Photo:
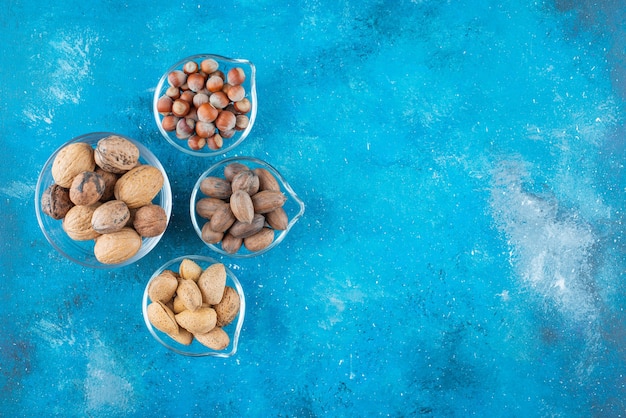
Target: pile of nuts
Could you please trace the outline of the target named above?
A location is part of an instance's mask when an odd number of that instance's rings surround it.
[[[287,199],[281,191],[278,181],[267,169],[261,167],[252,169],[241,163],[234,162],[227,165],[224,170],[224,178],[209,175],[200,182],[200,191],[206,196],[198,200],[195,207],[197,215],[208,220],[202,227],[202,240],[209,244],[221,243],[222,249],[229,254],[237,253],[243,245],[249,252],[258,252],[269,246],[274,240],[276,230],[284,230],[288,227],[289,219],[283,206]]]
[[[167,77],[169,86],[157,102],[157,111],[162,115],[161,126],[166,132],[175,132],[176,137],[187,142],[190,149],[199,150],[206,146],[213,151],[222,148],[224,139],[232,138],[237,131],[245,130],[249,124],[248,114],[252,106],[243,85],[247,75],[241,67],[230,68],[226,73],[219,69],[219,63],[210,57],[198,63],[192,60],[183,64],[182,69],[171,71]]]
[[[81,241],[95,240],[94,253],[97,260],[104,264],[118,264],[131,258],[139,251],[143,242],[142,238],[155,237],[163,233],[167,226],[167,216],[162,206],[151,203],[163,187],[164,177],[159,168],[139,163],[140,151],[134,143],[118,135],[111,135],[99,140],[95,149],[90,144],[83,142],[72,143],[62,148],[55,157],[52,167],[53,183],[45,190],[41,198],[41,208],[43,213],[62,222],[63,229],[71,239]]]
[[[225,266],[220,263],[213,264],[203,270],[197,263],[189,259],[184,259],[180,264],[178,273],[171,270],[165,270],[150,281],[147,291],[150,302],[147,308],[147,318],[153,326],[181,344],[190,345],[194,339],[203,345],[214,350],[225,350],[230,344],[230,337],[224,329],[238,316],[241,301],[239,295],[235,288],[226,285],[226,276]]]

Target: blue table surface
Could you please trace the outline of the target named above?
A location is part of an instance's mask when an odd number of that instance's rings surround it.
[[[517,0],[275,1],[200,2],[8,0],[0,11],[0,117],[3,163],[0,172],[0,197],[2,206],[0,276],[0,416],[248,416],[305,417],[338,416],[409,416],[604,417],[623,416],[626,409],[626,331],[625,180],[626,10],[622,1]],[[169,226],[158,247],[138,262],[116,270],[92,270],[67,261],[45,239],[35,218],[34,193],[39,171],[53,150],[75,136],[94,131],[112,131],[138,139],[160,159],[172,182],[173,212]],[[257,66],[258,118],[249,138],[226,156],[204,159],[180,154],[159,135],[150,108],[156,82],[172,63],[198,52],[250,59]],[[188,199],[197,177],[216,161],[237,154],[261,158],[279,169],[308,207],[304,216],[277,249],[259,257],[239,261],[211,253],[197,237],[189,220]],[[221,259],[236,272],[246,292],[248,308],[237,355],[230,358],[190,358],[174,354],[155,342],[142,321],[141,299],[148,277],[165,261],[186,254],[203,254]]]

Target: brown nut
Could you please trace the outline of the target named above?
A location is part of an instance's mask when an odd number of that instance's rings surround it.
[[[52,184],[46,189],[42,195],[40,205],[41,203],[41,209],[43,213],[57,220],[64,218],[67,213],[74,205],[69,196],[69,189],[60,186],[56,184]]]
[[[99,167],[96,167],[95,172],[100,175],[103,179],[105,183],[105,188],[103,193],[99,201],[105,202],[112,199],[114,196],[114,187],[117,180],[119,176],[117,174],[109,172],[104,170]]]
[[[230,338],[226,332],[220,327],[216,327],[207,333],[203,334],[194,334],[194,336],[198,342],[207,347],[214,350],[224,350],[229,346],[230,342]]]
[[[196,203],[196,213],[201,217],[206,219],[210,219],[219,207],[227,205],[223,200],[215,198],[208,197],[199,199]]]
[[[148,295],[151,301],[160,301],[164,303],[167,303],[172,300],[178,286],[178,280],[171,270],[165,270],[153,279],[151,281],[148,287]]]
[[[210,222],[206,222],[202,228],[201,233],[202,239],[205,243],[210,244],[215,244],[221,241],[225,233],[221,232],[213,231],[210,227]]]
[[[62,227],[71,239],[79,241],[84,241],[97,238],[100,234],[94,230],[91,224],[91,220],[94,212],[98,205],[86,206],[73,206],[66,214],[66,215],[63,219]]]
[[[226,272],[224,264],[220,263],[215,263],[205,269],[198,280],[198,287],[201,293],[203,302],[209,305],[213,305],[217,304],[221,301],[226,283]]]
[[[289,221],[288,216],[285,210],[281,207],[265,214],[266,221],[273,229],[278,230],[283,230],[287,229]]]
[[[232,182],[235,176],[239,173],[243,171],[249,171],[249,168],[245,165],[241,163],[234,162],[227,165],[224,170],[224,175],[226,179],[230,182]]]
[[[287,199],[285,195],[279,191],[264,190],[257,193],[251,197],[254,208],[255,213],[259,213],[262,214],[270,212],[278,208],[283,206]]]
[[[80,173],[86,171],[93,171],[95,167],[94,155],[94,151],[90,144],[82,142],[70,144],[62,148],[55,157],[51,170],[52,175],[55,183],[62,187],[70,189],[73,179]]]
[[[247,170],[239,173],[234,176],[231,184],[231,188],[233,192],[240,190],[244,191],[251,196],[258,192],[259,188],[259,178],[253,171]]]
[[[245,248],[252,252],[260,251],[266,248],[273,242],[274,238],[274,230],[269,228],[262,228],[260,231],[248,237],[244,238],[244,244]]]
[[[219,232],[224,232],[237,220],[232,210],[230,205],[224,204],[216,209],[214,213],[209,222],[209,226],[212,231]]]
[[[239,295],[233,287],[226,286],[221,300],[218,304],[214,306],[217,316],[217,321],[216,326],[223,327],[229,324],[234,320],[238,313],[240,308],[240,300]]]
[[[241,247],[243,243],[243,239],[234,237],[230,233],[226,233],[223,237],[221,243],[222,249],[226,252],[230,254],[234,254],[238,252]]]
[[[174,335],[178,333],[179,329],[178,323],[177,323],[173,312],[161,301],[156,301],[151,303],[147,307],[147,315],[150,322],[157,329],[169,335]]]
[[[200,189],[205,196],[221,199],[228,199],[232,193],[231,183],[226,180],[218,177],[214,177],[210,176],[202,180],[200,185]]]
[[[101,235],[95,239],[94,253],[98,261],[104,264],[117,264],[127,260],[134,256],[141,248],[142,240],[135,230],[131,228],[125,227],[118,231]]]
[[[118,135],[110,135],[110,136],[100,139],[97,144],[94,155],[95,163],[101,168],[106,171],[118,174],[124,173],[130,170],[138,164],[140,152],[137,146],[130,141]]]
[[[150,204],[162,188],[164,181],[164,177],[160,170],[155,167],[148,165],[141,165],[132,169],[120,177],[115,184],[114,193],[116,199],[124,201],[130,209],[137,208]]]
[[[133,228],[143,237],[155,237],[161,234],[166,230],[167,224],[167,216],[165,211],[161,206],[153,204],[149,204],[139,208],[135,213],[133,221]]]
[[[97,232],[101,234],[109,233],[121,230],[127,223],[130,217],[130,212],[126,204],[120,200],[111,200],[99,206],[93,213],[91,221],[92,228]]]
[[[276,179],[267,169],[263,168],[257,168],[252,171],[258,176],[259,180],[259,191],[267,190],[274,191],[280,191],[280,185]]]
[[[210,331],[215,327],[217,320],[217,316],[215,310],[210,307],[202,307],[194,311],[185,310],[175,315],[175,319],[179,325],[193,334],[202,334]]]
[[[69,196],[73,203],[77,205],[91,205],[99,201],[105,190],[106,185],[104,179],[100,175],[93,171],[83,171],[74,178],[70,187]]]
[[[181,279],[178,284],[176,292],[177,297],[181,299],[181,301],[187,310],[194,311],[200,308],[202,305],[203,300],[201,292],[198,285],[193,280],[187,279]]]
[[[240,222],[248,224],[252,222],[255,213],[255,209],[253,205],[253,202],[250,196],[246,191],[242,190],[235,190],[231,196],[230,201],[230,209],[235,218]]]
[[[253,219],[251,223],[245,223],[237,221],[230,227],[228,231],[233,237],[238,238],[245,238],[254,234],[260,231],[263,227],[265,223],[265,219],[263,215],[255,213]]]

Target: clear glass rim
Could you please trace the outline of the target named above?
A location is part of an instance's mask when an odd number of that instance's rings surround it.
[[[250,61],[245,59],[235,58],[231,58],[214,54],[196,54],[184,58],[175,63],[166,70],[160,79],[156,87],[153,98],[153,114],[156,125],[159,131],[166,141],[180,151],[189,155],[200,157],[213,157],[226,154],[241,144],[249,134],[255,122],[257,113],[256,74],[256,66]],[[251,104],[251,108],[249,114],[249,123],[246,129],[242,131],[236,140],[231,142],[229,145],[214,151],[204,148],[203,151],[195,151],[182,145],[180,140],[173,138],[168,132],[164,130],[161,124],[161,116],[157,108],[157,102],[161,95],[169,73],[177,69],[181,68],[183,64],[190,60],[209,59],[209,58],[234,64],[244,65],[250,67],[250,74],[248,77],[250,81],[250,90],[248,93]]]
[[[58,147],[45,162],[40,172],[36,186],[34,200],[36,216],[40,228],[46,239],[55,250],[69,260],[84,267],[100,269],[112,269],[126,266],[139,260],[150,252],[158,243],[165,232],[155,237],[143,238],[141,248],[137,254],[126,261],[116,264],[105,264],[97,262],[91,263],[69,254],[51,235],[49,230],[45,227],[44,215],[41,210],[41,196],[43,192],[50,184],[43,185],[44,176],[50,171],[55,157],[64,147],[72,143],[85,142],[91,145],[95,144],[99,140],[111,135],[115,135],[120,136],[130,141],[137,146],[140,152],[140,159],[146,160],[150,160],[150,164],[156,167],[162,172],[164,181],[161,191],[163,204],[162,206],[166,213],[167,222],[169,223],[172,209],[172,201],[171,186],[166,172],[159,160],[147,147],[135,140],[122,134],[102,131],[104,132],[94,132],[85,134],[75,137]]]
[[[241,332],[245,316],[246,306],[245,294],[242,285],[231,269],[222,262],[211,257],[196,255],[184,255],[168,261],[156,270],[150,278],[145,287],[142,299],[142,313],[146,327],[152,336],[162,345],[168,349],[178,354],[191,357],[204,357],[208,356],[226,358],[233,356],[237,351]],[[210,351],[198,353],[183,350],[172,345],[163,340],[150,322],[147,314],[148,298],[148,289],[150,282],[162,272],[172,266],[183,261],[185,259],[190,259],[196,262],[202,262],[212,264],[219,263],[224,264],[227,276],[233,283],[240,298],[240,308],[235,329],[231,338],[231,350],[227,352],[217,351]]]
[[[190,200],[190,215],[194,229],[202,242],[213,251],[225,256],[235,258],[249,258],[261,255],[271,250],[281,243],[286,237],[291,229],[303,215],[305,211],[305,204],[278,170],[268,163],[255,157],[243,156],[237,156],[224,159],[214,164],[200,175],[193,188]],[[233,162],[249,162],[267,168],[281,183],[284,187],[289,197],[293,199],[299,209],[290,219],[286,229],[280,232],[271,244],[262,250],[255,252],[236,253],[232,254],[225,251],[216,245],[207,243],[202,240],[202,228],[199,224],[195,210],[196,199],[200,190],[200,185],[203,179],[207,177],[211,173]]]

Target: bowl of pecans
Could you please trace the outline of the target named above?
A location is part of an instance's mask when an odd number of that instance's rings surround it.
[[[153,100],[153,112],[158,129],[166,140],[178,150],[194,156],[207,157],[224,154],[238,146],[248,136],[256,120],[257,106],[255,78],[256,74],[255,66],[249,60],[228,58],[219,55],[200,54],[187,57],[174,64],[163,74],[156,87]]]

